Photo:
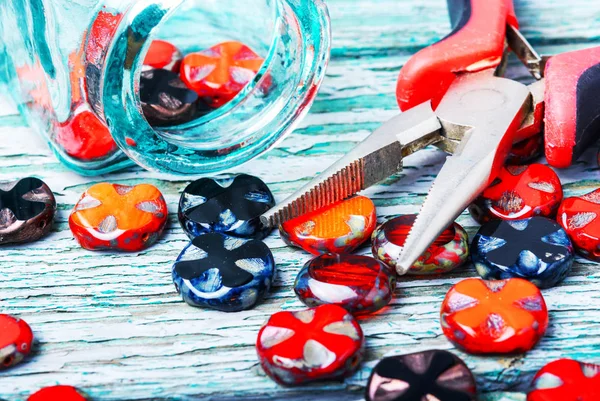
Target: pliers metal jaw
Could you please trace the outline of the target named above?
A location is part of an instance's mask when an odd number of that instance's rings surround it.
[[[499,171],[518,131],[540,123],[535,118],[535,111],[540,101],[539,85],[534,85],[532,89],[515,81],[495,76],[493,68],[476,73],[464,74],[453,83],[435,111],[429,101],[410,109],[387,122],[356,147],[320,175],[262,216],[263,223],[274,227],[287,220],[344,199],[402,170],[403,158],[429,145],[435,145],[451,154],[432,186],[431,191],[413,228],[418,235],[410,235],[398,268],[398,274],[404,274],[437,236],[466,208],[494,177],[494,172]]]

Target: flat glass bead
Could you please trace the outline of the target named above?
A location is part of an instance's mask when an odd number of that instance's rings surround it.
[[[46,234],[51,230],[56,210],[56,203],[54,195],[48,186],[40,179],[29,177],[20,180],[0,183],[0,244],[33,242]]]
[[[189,184],[182,193],[179,204],[178,217],[182,227],[190,239],[202,234],[212,232],[220,232],[232,236],[246,238],[263,239],[269,234],[271,230],[262,226],[260,222],[260,216],[275,205],[274,197],[266,184],[257,177],[243,174],[235,176],[232,180],[216,180],[208,178],[203,178]]]
[[[532,389],[527,396],[527,401],[598,401],[600,398],[600,365],[579,362],[571,359],[559,359],[544,366],[535,376],[533,380]]]
[[[503,168],[500,174],[484,192],[469,207],[469,211],[474,219],[482,224],[491,220],[518,220],[536,216],[554,217],[563,198],[563,193],[560,180],[556,174],[550,167],[540,164],[532,164],[528,166],[507,166]]]
[[[273,314],[259,332],[256,345],[259,360],[266,374],[278,383],[289,386],[302,384],[314,381],[340,379],[349,375],[356,370],[363,356],[364,335],[357,321],[349,312],[337,305],[322,305],[315,308],[293,312],[286,311]]]
[[[205,99],[213,107],[219,107],[231,100],[251,81],[252,81],[265,61],[247,46],[239,42],[231,41],[221,43],[203,51],[186,55],[181,64],[181,77],[188,87],[196,92],[200,97]]]
[[[168,41],[160,40],[153,40],[144,59],[143,66],[143,70],[145,71],[149,69],[163,69],[179,73],[181,63],[183,56],[179,49]]]
[[[275,264],[273,256],[270,250],[262,241],[237,238],[228,236],[218,233],[211,233],[196,237],[186,246],[177,259],[172,268],[172,276],[175,287],[182,297],[184,301],[193,306],[209,308],[230,312],[238,311],[251,308],[264,296],[271,286],[275,270]]]
[[[564,279],[569,272],[574,260],[574,252],[572,244],[566,233],[559,224],[552,220],[542,217],[534,217],[529,219],[509,221],[491,221],[482,226],[474,238],[471,248],[472,259],[479,274],[486,280],[497,279],[505,279],[515,277],[526,279],[542,289],[554,286]]]
[[[26,401],[89,401],[90,399],[81,391],[72,386],[58,385],[44,388],[31,395]]]
[[[428,249],[406,273],[410,275],[417,275],[436,274],[448,272],[460,266],[467,260],[469,255],[468,234],[459,224],[453,223],[440,235]],[[404,215],[389,220],[377,228],[372,234],[372,252],[375,257],[394,269],[402,251],[404,244],[417,215]]]
[[[58,124],[55,129],[56,131],[55,140],[68,155],[76,159],[84,161],[90,161],[105,158],[111,155],[117,151],[118,147],[111,135],[110,131],[104,122],[99,119],[89,106],[82,104],[73,113],[67,120]]]
[[[0,370],[11,367],[21,362],[31,351],[33,340],[33,334],[29,325],[24,321],[5,314],[0,314],[0,359]]]
[[[473,278],[469,278],[461,281],[451,288],[443,301],[441,311],[441,324],[443,332],[450,341],[467,352],[473,354],[499,354],[522,353],[532,349],[544,334],[548,325],[548,312],[543,296],[537,287],[528,281],[517,278],[489,281]]]
[[[514,145],[513,146],[505,162],[506,165],[522,165],[531,163],[542,156],[544,149],[544,134],[539,134],[522,141]]]
[[[312,307],[324,304],[335,304],[344,308],[354,315],[361,315],[375,312],[386,306],[392,298],[396,282],[395,273],[381,262],[370,257],[355,255],[335,255],[325,254],[317,257],[307,262],[296,278],[294,290],[299,298],[305,305]]]
[[[139,251],[154,244],[162,232],[167,222],[168,212],[166,203],[160,191],[154,186],[147,184],[141,184],[134,186],[129,186],[107,183],[100,183],[92,186],[85,192],[75,206],[69,218],[69,225],[75,238],[83,248],[90,250],[102,250]]]
[[[404,355],[388,357],[381,360],[374,368],[368,381],[365,399],[369,401],[423,401],[427,400],[438,401],[473,401],[477,399],[475,378],[464,362],[452,353],[441,350],[432,350]]]
[[[140,84],[140,97],[143,113],[149,123],[155,126],[164,125],[175,125],[184,123],[191,120],[196,115],[198,96],[194,91],[188,89],[179,77],[177,73],[162,69],[150,69],[141,73]]]
[[[298,217],[283,223],[280,227],[280,233],[283,240],[290,245],[299,247],[314,255],[329,253],[336,254],[351,253],[370,237],[376,225],[376,213],[375,206],[370,199],[362,196],[357,196]]]
[[[572,241],[578,253],[591,260],[600,261],[600,188],[587,194],[564,199],[559,208],[557,219],[559,223],[565,230]]]

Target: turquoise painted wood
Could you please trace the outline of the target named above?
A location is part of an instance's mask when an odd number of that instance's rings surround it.
[[[392,305],[374,317],[361,320],[367,339],[366,361],[358,373],[343,382],[321,384],[294,389],[281,388],[263,375],[253,347],[258,329],[273,311],[302,308],[291,289],[296,274],[310,255],[285,246],[276,232],[267,239],[279,266],[275,286],[265,301],[252,311],[229,314],[192,308],[179,299],[170,279],[171,264],[187,241],[175,217],[178,195],[187,183],[181,180],[167,181],[137,168],[96,178],[83,178],[61,167],[42,141],[0,95],[0,181],[33,175],[43,178],[55,191],[60,210],[52,234],[32,245],[0,247],[0,312],[21,316],[31,324],[38,340],[33,356],[17,368],[0,373],[0,399],[19,401],[40,387],[62,383],[81,387],[97,400],[161,400],[238,399],[243,396],[253,399],[326,400],[360,400],[371,367],[383,356],[435,348],[454,349],[441,332],[438,315],[440,304],[448,288],[459,279],[476,275],[471,265],[443,278],[401,280]],[[273,151],[231,173],[244,171],[264,178],[280,200],[321,171],[397,111],[394,94],[397,71],[413,52],[444,36],[449,30],[444,0],[328,0],[333,21],[333,56],[324,85],[311,112],[299,128]],[[600,271],[597,264],[579,258],[569,278],[559,287],[543,291],[550,308],[550,328],[541,343],[525,356],[475,357],[458,352],[476,373],[482,401],[523,401],[532,376],[546,362],[564,356],[600,363]],[[91,184],[104,181],[132,184],[149,181],[161,189],[170,205],[170,223],[163,238],[153,248],[137,254],[92,253],[79,248],[67,227],[68,214],[81,193]],[[600,44],[600,5],[588,0],[516,0],[524,34],[545,54]],[[440,151],[428,149],[406,159],[406,171],[365,192],[375,200],[380,221],[398,214],[416,212],[445,157]],[[560,172],[567,196],[583,193],[600,186],[600,177],[593,148],[572,168]],[[465,213],[459,219],[472,236],[478,227]],[[509,75],[523,80],[526,74],[514,64]]]

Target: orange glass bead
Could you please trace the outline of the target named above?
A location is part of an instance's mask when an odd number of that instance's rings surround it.
[[[180,68],[181,78],[188,87],[197,92],[199,96],[204,98],[212,107],[219,107],[231,100],[254,78],[265,60],[259,56],[247,46],[239,42],[231,41],[219,44],[200,52],[188,54],[183,60]]]
[[[128,251],[139,251],[149,246],[155,242],[166,224],[168,215],[167,205],[160,191],[152,185],[144,184],[133,186],[128,186],[106,183],[100,183],[89,188],[82,196],[69,218],[69,225],[75,237],[82,247],[90,250],[113,249]]]
[[[443,332],[449,340],[469,353],[480,354],[525,352],[531,349],[544,334],[548,325],[548,311],[543,297],[539,289],[529,281],[518,278],[503,280],[484,281],[480,279],[470,278],[459,282],[450,289],[443,302],[441,310],[441,323]]]
[[[370,199],[362,196],[357,196],[285,222],[280,227],[281,236],[288,244],[299,247],[315,255],[327,253],[338,254],[349,253],[357,248],[370,237],[376,225],[376,207]]]

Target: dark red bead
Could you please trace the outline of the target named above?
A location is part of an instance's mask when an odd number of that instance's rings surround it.
[[[273,314],[259,332],[256,346],[260,362],[265,372],[278,383],[286,385],[296,385],[319,380],[339,379],[354,372],[362,359],[364,340],[363,333],[357,321],[344,309],[336,305],[322,305],[315,308],[293,312],[284,311]]]
[[[376,225],[376,212],[374,204],[370,199],[363,196],[357,196],[298,217],[283,223],[280,227],[280,233],[283,240],[290,245],[297,246],[315,255],[327,253],[339,254],[352,252],[370,237]]]
[[[475,202],[469,206],[469,211],[475,220],[482,224],[488,221],[496,219],[509,220],[519,220],[535,216],[554,217],[563,196],[561,183],[557,175],[550,167],[540,164],[533,164],[528,166],[507,166],[503,168],[500,174]]]
[[[414,275],[433,274],[448,272],[463,264],[467,260],[469,255],[468,236],[465,230],[456,223],[452,223],[434,242],[428,249],[413,265],[406,274]],[[403,215],[387,221],[374,231],[372,237],[372,252],[375,257],[394,269],[410,230],[417,215]]]
[[[507,165],[522,165],[527,164],[541,157],[544,150],[544,137],[542,133],[534,136],[517,143],[518,144],[513,145],[505,163]]]
[[[551,362],[545,366],[535,375],[532,386],[532,390],[527,397],[527,401],[596,401],[600,400],[600,365],[584,363],[569,359],[562,359]]]
[[[404,355],[388,357],[383,359],[375,366],[367,384],[367,389],[365,399],[369,401],[476,401],[476,384],[472,373],[461,359],[449,352],[441,350],[431,350]]]
[[[30,242],[39,239],[50,231],[56,210],[56,203],[54,195],[48,186],[41,180],[33,177],[29,177],[20,180],[6,183],[0,183],[0,244]]]
[[[88,401],[89,399],[84,393],[77,389],[73,387],[69,386],[58,385],[44,388],[38,391],[30,396],[27,401]]]
[[[597,189],[587,194],[564,199],[559,208],[557,216],[558,222],[565,230],[572,241],[577,251],[585,257],[592,260],[600,261],[600,189]]]
[[[441,313],[441,324],[443,332],[449,340],[469,353],[477,354],[526,352],[532,348],[544,334],[548,325],[548,311],[543,297],[540,291],[534,284],[520,278],[486,281],[474,278],[461,280],[449,290],[442,304]]]
[[[139,251],[153,244],[158,238],[166,224],[168,216],[167,205],[160,191],[154,186],[147,184],[141,184],[134,186],[128,186],[106,183],[100,183],[89,188],[79,200],[69,218],[69,225],[77,241],[85,248],[91,250],[110,249],[128,251]]]
[[[5,314],[0,314],[0,369],[8,368],[17,364],[23,360],[25,356],[29,354],[31,350],[33,341],[33,334],[29,325],[24,321]]]
[[[386,306],[392,298],[396,283],[395,272],[391,271],[386,265],[371,257],[355,255],[335,255],[325,254],[317,257],[307,262],[296,278],[294,289],[300,300],[309,307],[325,304],[337,304],[355,315],[360,315],[374,312]]]

